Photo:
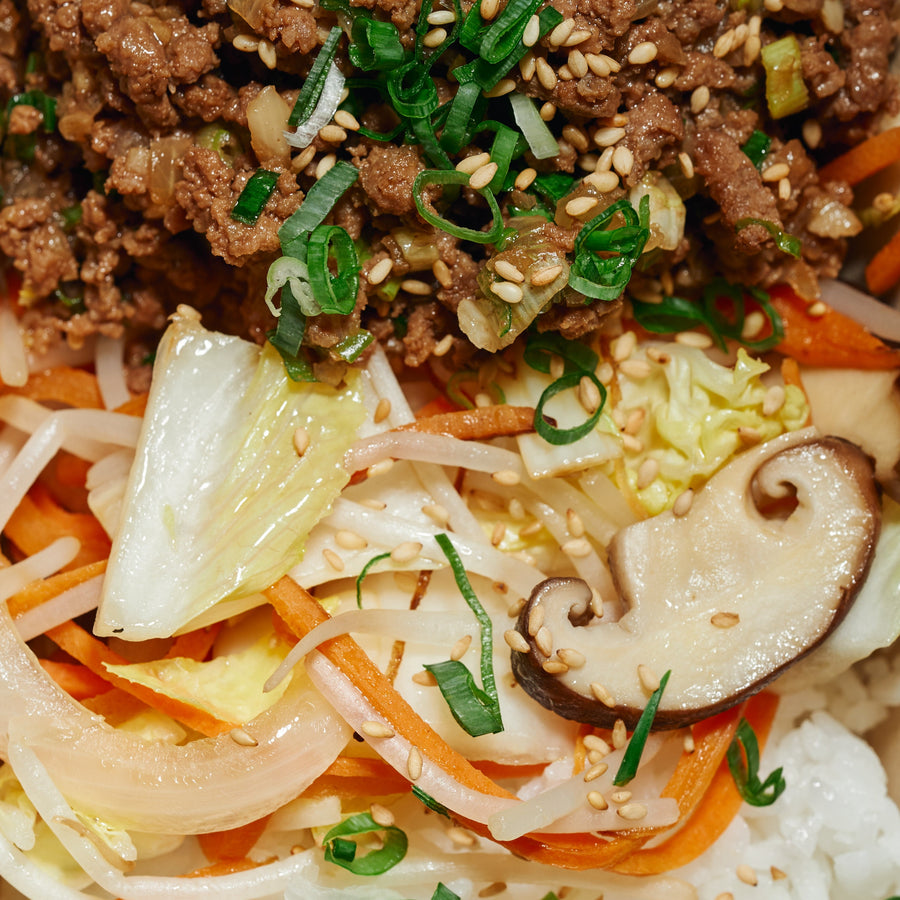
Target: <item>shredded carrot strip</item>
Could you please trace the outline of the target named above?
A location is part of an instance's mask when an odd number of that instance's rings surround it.
[[[82,704],[92,712],[104,717],[110,725],[117,726],[122,724],[150,708],[146,703],[116,687],[112,687],[108,691],[83,700]]]
[[[534,431],[534,409],[530,407],[496,405],[488,407],[439,413],[421,418],[412,423],[398,427],[396,431],[414,431],[432,434],[442,434],[465,440],[482,440],[502,436],[513,436]]]
[[[188,878],[222,876],[233,874],[250,870],[264,864],[264,862],[256,862],[248,858],[234,860],[224,860],[202,868],[199,868],[180,877]]]
[[[866,283],[870,293],[874,295],[881,295],[895,286],[900,280],[900,230],[871,258],[865,270]]]
[[[460,408],[442,393],[418,409],[415,413],[417,419],[430,417],[439,414],[456,411]]]
[[[84,665],[45,659],[39,659],[40,664],[51,678],[64,690],[75,699],[80,701],[108,691],[112,688],[109,683],[92,672]]]
[[[235,728],[235,723],[224,722],[206,711],[186,702],[157,692],[145,686],[132,683],[111,673],[105,668],[104,663],[115,665],[128,664],[128,660],[113,652],[101,641],[95,638],[73,621],[69,621],[46,631],[47,636],[63,650],[109,683],[142,700],[150,706],[205,735],[214,736]]]
[[[238,862],[246,858],[264,830],[271,816],[265,816],[261,818],[232,829],[216,832],[200,834],[197,837],[201,850],[211,863]]]
[[[711,783],[701,801],[675,834],[655,847],[642,849],[615,867],[617,871],[631,875],[649,875],[663,873],[687,864],[700,855],[722,835],[739,811],[743,801],[735,786],[727,761],[722,760]],[[778,697],[770,692],[763,692],[750,699],[743,714],[757,735],[761,751],[765,744],[778,706]]]
[[[86,513],[71,513],[58,504],[44,486],[37,482],[28,492],[10,518],[3,533],[27,556],[36,553],[60,537],[73,536],[79,540],[81,545],[75,559],[63,569],[70,570],[107,558],[110,551],[111,543],[104,529],[93,515]]]
[[[57,484],[67,488],[85,488],[88,470],[92,467],[90,462],[65,451],[59,451],[53,462],[53,474]]]
[[[198,661],[202,661],[206,659],[222,627],[221,622],[180,635],[174,639],[169,651],[165,654],[165,658],[188,658]]]
[[[148,399],[148,394],[144,394],[136,395],[115,409],[116,412],[137,417],[143,417],[145,413]]]
[[[770,290],[770,301],[782,319],[785,337],[776,349],[802,364],[835,368],[888,369],[900,367],[900,351],[891,349],[854,320],[828,307],[822,316],[809,315],[809,305],[789,287],[781,285]]]
[[[373,797],[395,794],[407,793],[410,788],[410,781],[381,759],[339,756],[304,792],[303,796],[311,799],[329,796],[337,796],[343,799],[354,799],[362,796]]]
[[[62,366],[30,375],[25,385],[19,388],[3,388],[0,392],[21,395],[40,403],[52,402],[75,408],[102,409],[103,403],[96,377],[83,369]]]
[[[8,606],[10,614],[14,619],[28,611],[81,584],[105,572],[107,563],[105,559],[94,562],[73,570],[54,575],[49,578],[32,583],[9,599]]]
[[[819,177],[821,182],[841,180],[853,186],[900,159],[900,127],[894,127],[869,138],[827,164],[819,170]]]

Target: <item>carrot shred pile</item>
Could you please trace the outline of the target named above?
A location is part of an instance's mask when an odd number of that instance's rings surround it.
[[[873,136],[860,143],[819,169],[819,178],[821,182],[842,181],[853,187],[900,159],[900,127],[893,127]]]

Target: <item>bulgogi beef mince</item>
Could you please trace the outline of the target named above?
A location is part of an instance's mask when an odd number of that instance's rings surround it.
[[[447,353],[461,361],[478,350],[499,350],[530,325],[574,337],[595,329],[633,294],[699,297],[713,273],[745,286],[763,288],[785,281],[813,303],[819,277],[838,274],[848,239],[861,229],[848,185],[819,179],[818,166],[872,133],[898,108],[896,81],[888,70],[897,28],[888,0],[622,3],[593,0],[518,3],[384,0],[141,2],[86,0],[0,0],[0,90],[3,102],[1,241],[12,304],[37,350],[63,340],[76,347],[94,333],[125,337],[143,354],[179,302],[198,307],[210,326],[274,342],[287,358],[314,364],[357,357],[373,335],[412,367]]]

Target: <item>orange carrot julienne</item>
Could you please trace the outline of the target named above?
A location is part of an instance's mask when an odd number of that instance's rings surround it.
[[[615,867],[616,871],[631,875],[647,875],[658,874],[686,865],[698,857],[722,835],[739,811],[743,801],[735,786],[727,761],[722,760],[709,787],[694,811],[671,837],[651,848],[643,848]],[[744,715],[756,734],[761,751],[765,744],[778,706],[778,697],[770,692],[763,692],[750,699],[745,708]]]
[[[230,859],[221,861],[192,871],[182,876],[184,878],[189,878],[223,876],[251,870],[265,864],[261,862],[257,862],[245,857],[245,858],[234,860]]]
[[[889,347],[854,320],[824,305],[824,312],[820,315],[810,315],[810,306],[788,286],[780,285],[770,290],[770,302],[781,318],[785,337],[775,349],[805,365],[836,368],[889,369],[900,367],[900,352]]]
[[[174,639],[170,648],[164,658],[188,658],[198,661],[205,660],[211,649],[222,627],[221,622],[180,635]]]
[[[824,166],[819,171],[820,182],[843,181],[852,186],[857,184],[900,159],[900,127],[894,127],[871,137],[854,147]]]
[[[39,659],[40,664],[51,678],[64,690],[75,699],[81,701],[111,690],[111,684],[95,674],[82,664],[64,662],[46,659]]]
[[[202,852],[211,863],[231,862],[240,861],[246,858],[258,840],[268,823],[270,816],[266,816],[235,828],[222,831],[199,834],[197,838]]]
[[[871,258],[865,270],[865,277],[868,290],[874,295],[882,295],[900,282],[900,230]]]
[[[532,407],[511,406],[503,404],[469,410],[460,410],[439,413],[418,419],[414,422],[397,427],[396,431],[413,431],[425,433],[446,435],[465,440],[482,440],[502,436],[513,436],[534,431],[534,411]]]
[[[30,375],[25,385],[20,388],[4,388],[2,392],[21,395],[40,403],[50,402],[75,408],[102,409],[103,404],[96,377],[83,369],[62,366]]]
[[[105,572],[107,561],[103,559],[70,571],[60,573],[43,580],[34,582],[9,599],[8,604],[9,611],[13,619],[72,588],[76,587]]]

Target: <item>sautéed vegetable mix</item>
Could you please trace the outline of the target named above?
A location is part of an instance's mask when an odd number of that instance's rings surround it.
[[[182,3],[0,0],[0,850],[0,898],[160,897],[589,900],[886,899],[900,893],[900,349],[900,216],[900,91],[892,70],[897,12],[886,0],[624,0],[192,0]]]

